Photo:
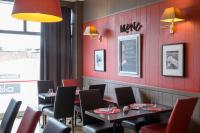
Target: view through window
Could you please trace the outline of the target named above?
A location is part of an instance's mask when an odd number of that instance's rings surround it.
[[[15,19],[11,17],[12,7],[13,9],[13,3],[0,1],[0,102],[0,113],[4,113],[9,103],[11,98],[14,98],[22,101],[22,105],[19,111],[24,111],[28,104],[37,104],[37,88],[36,81],[39,80],[40,52],[40,29],[41,24],[36,22],[27,22],[20,20]]]

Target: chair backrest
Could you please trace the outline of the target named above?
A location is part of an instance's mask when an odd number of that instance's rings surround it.
[[[132,103],[135,103],[135,100],[133,92],[132,87],[122,87],[118,88],[115,88],[116,98],[117,98],[118,106],[123,106],[128,105]]]
[[[11,133],[11,132],[13,125],[14,121],[16,117],[22,102],[21,101],[17,101],[13,99],[12,98],[7,108],[2,120],[0,127],[0,133]]]
[[[70,133],[71,129],[71,128],[64,124],[53,118],[49,118],[47,124],[44,129],[42,133]]]
[[[193,111],[198,99],[199,98],[190,98],[186,99],[181,99],[177,100],[177,101],[173,110],[168,121],[167,132],[168,133],[188,133],[189,127],[190,122]]]
[[[106,84],[97,84],[95,85],[91,85],[89,86],[89,90],[94,89],[99,89],[102,97],[103,99],[104,95]]]
[[[38,93],[47,93],[49,89],[54,89],[54,82],[50,80],[39,80],[41,81],[37,81]]]
[[[97,122],[101,121],[99,120],[98,120],[85,114],[86,109],[87,110],[90,110],[98,108],[105,107],[105,105],[101,96],[100,90],[83,90],[85,91],[80,91],[79,94],[80,97],[81,111],[83,122],[83,126],[86,125],[91,124]]]
[[[41,93],[47,93],[49,89],[54,89],[54,82],[50,80],[39,80],[41,81],[37,81],[38,94]],[[49,101],[38,98],[38,103],[40,104],[45,103],[49,103],[52,101]]]
[[[63,79],[62,82],[62,86],[64,87],[77,86],[75,87],[79,86],[79,85],[76,79]]]
[[[30,106],[29,105],[26,109],[22,119],[18,128],[17,133],[34,133],[35,129],[40,117],[41,113],[41,111],[40,111],[34,107]]]
[[[61,118],[68,117],[72,117],[74,112],[74,104],[76,88],[77,87],[74,86],[70,87],[59,87],[58,86],[57,91],[54,104],[54,117],[58,119]]]

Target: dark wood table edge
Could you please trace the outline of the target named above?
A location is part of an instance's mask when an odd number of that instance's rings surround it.
[[[85,111],[85,115],[86,114],[93,117],[103,121],[106,121],[112,123],[116,122],[120,122],[124,120],[132,119],[136,119],[142,117],[150,117],[156,115],[158,115],[164,113],[169,113],[174,109],[171,107],[163,105],[164,106],[170,108],[162,111],[152,111],[140,110],[144,112],[150,112],[147,114],[143,114],[135,116],[133,116],[122,118],[118,120],[114,119],[108,120],[102,117],[99,117],[99,115],[107,115],[105,114],[97,114],[92,110]]]

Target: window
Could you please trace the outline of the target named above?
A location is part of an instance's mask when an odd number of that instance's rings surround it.
[[[37,22],[27,22],[20,20],[15,19],[11,17],[11,14],[13,6],[13,2],[4,2],[0,1],[0,21],[1,19],[0,26],[0,101],[5,101],[0,103],[1,108],[0,109],[0,113],[4,113],[11,98],[15,98],[22,101],[22,105],[19,109],[23,112],[28,104],[37,104],[36,85],[36,81],[39,80],[40,64],[40,34],[41,24]]]
[[[1,19],[0,26],[0,30],[7,30],[22,31],[23,29],[23,21],[18,20],[11,17],[11,13],[12,11],[13,5],[12,3],[4,2],[0,2],[0,21]]]

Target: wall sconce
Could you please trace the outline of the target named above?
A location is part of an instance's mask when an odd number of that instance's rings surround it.
[[[160,21],[164,22],[171,23],[168,27],[168,25],[161,28],[170,28],[170,33],[173,34],[174,32],[174,28],[175,22],[179,22],[184,21],[182,14],[180,9],[173,7],[169,7],[171,8],[166,8],[163,13],[161,17]]]
[[[101,43],[102,39],[102,35],[100,35],[95,26],[87,26],[85,29],[84,33],[82,34],[85,35],[90,36],[90,37],[94,36],[98,36],[98,39]]]
[[[12,14],[11,16],[15,18],[28,21],[43,22],[49,22],[47,23],[54,22],[59,22],[63,20],[61,11],[60,2],[59,0],[23,0],[15,0],[14,3]]]

